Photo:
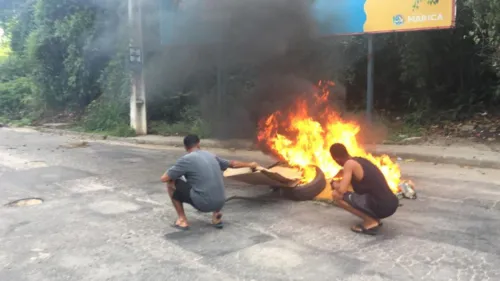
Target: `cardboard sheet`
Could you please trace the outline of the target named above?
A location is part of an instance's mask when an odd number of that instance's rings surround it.
[[[249,168],[229,169],[224,172],[224,176],[229,179],[246,183],[254,185],[260,185],[286,187],[292,187],[296,186],[299,182],[302,176],[301,172],[296,169],[287,167],[281,167],[277,166],[269,169],[261,169],[257,171],[253,171]]]

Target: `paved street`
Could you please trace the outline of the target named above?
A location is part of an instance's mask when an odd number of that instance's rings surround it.
[[[0,129],[0,281],[87,280],[362,280],[500,280],[500,172],[493,170],[414,162],[401,164],[404,176],[415,181],[419,195],[418,201],[405,200],[394,217],[387,219],[379,237],[368,237],[352,233],[349,228],[358,219],[333,206],[317,202],[291,202],[269,197],[267,188],[248,186],[232,182],[227,183],[228,196],[236,195],[248,197],[253,200],[230,200],[225,207],[225,229],[217,230],[209,226],[210,216],[187,208],[187,214],[192,227],[189,232],[179,232],[169,226],[176,219],[159,176],[184,152],[180,149],[125,145],[103,141],[89,143],[88,147],[67,147],[72,140],[64,136]],[[271,160],[254,152],[234,152],[214,149],[221,157],[252,160],[268,164]],[[43,197],[43,204],[23,207],[4,207],[8,202],[27,197]]]

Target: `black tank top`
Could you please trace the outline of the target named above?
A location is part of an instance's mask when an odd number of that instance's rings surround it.
[[[369,206],[376,214],[381,216],[390,215],[398,208],[399,201],[395,194],[391,190],[383,174],[378,167],[365,158],[357,157],[353,157],[352,159],[359,163],[363,170],[363,179],[361,180],[356,179],[353,173],[351,182],[354,192],[360,194],[368,194],[369,200],[368,199]]]

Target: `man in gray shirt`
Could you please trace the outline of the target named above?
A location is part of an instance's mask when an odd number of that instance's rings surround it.
[[[223,228],[221,210],[225,203],[225,195],[222,171],[224,171],[228,168],[239,168],[248,167],[254,169],[258,168],[258,164],[254,162],[250,163],[226,160],[218,157],[209,152],[200,149],[200,140],[198,136],[194,135],[189,135],[184,138],[184,144],[185,148],[188,153],[177,160],[176,164],[166,171],[165,174],[161,177],[161,181],[167,183],[167,189],[178,216],[173,226],[184,231],[190,228],[183,207],[183,203],[191,204],[194,208],[202,212],[213,212],[212,223],[216,228]]]

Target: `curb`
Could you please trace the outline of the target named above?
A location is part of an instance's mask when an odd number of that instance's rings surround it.
[[[452,164],[461,166],[465,166],[481,168],[500,169],[500,160],[496,161],[455,157],[431,155],[427,154],[398,152],[389,151],[380,146],[376,148],[366,148],[367,152],[376,155],[386,154],[392,158],[412,159],[421,162],[429,162],[437,164]],[[106,140],[111,140],[134,144],[142,144],[162,146],[182,147],[182,140],[178,137],[168,137],[156,139],[146,139],[143,137],[116,137],[90,133],[78,132],[68,130],[37,127],[33,129],[43,133],[49,133],[63,135],[76,136],[89,139]],[[259,151],[251,141],[238,139],[230,140],[223,140],[203,139],[203,147],[234,150]]]
[[[125,143],[155,145],[162,146],[183,147],[182,138],[178,137],[165,137],[161,139],[146,139],[142,137],[118,137],[92,133],[81,132],[77,132],[69,130],[38,127],[34,127],[33,129],[40,132],[54,134],[70,136],[76,136],[93,140],[108,140],[119,141]],[[238,150],[259,151],[251,141],[238,139],[226,140],[203,139],[202,143],[204,147],[234,150]]]
[[[421,154],[411,153],[402,153],[404,152],[397,153],[390,151],[385,151],[382,149],[378,149],[372,152],[368,151],[371,153],[380,155],[381,154],[385,154],[393,158],[413,159],[420,162],[430,162],[436,164],[449,164],[461,166],[475,167],[479,168],[496,169],[500,169],[500,161],[495,161],[476,159],[465,158],[455,157],[441,156]]]

